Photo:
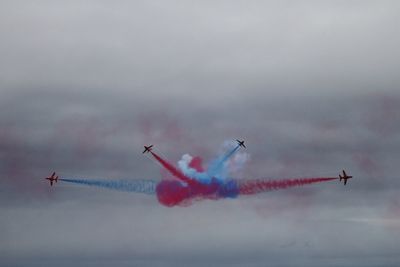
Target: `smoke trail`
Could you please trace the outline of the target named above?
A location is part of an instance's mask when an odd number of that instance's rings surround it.
[[[168,207],[177,206],[188,206],[194,201],[207,199],[216,200],[226,198],[235,198],[241,195],[250,195],[275,190],[316,183],[329,181],[339,179],[335,177],[321,177],[319,178],[306,178],[296,179],[274,180],[266,180],[262,179],[254,180],[235,180],[231,179],[224,181],[212,178],[210,183],[197,183],[185,184],[179,181],[165,180],[159,182],[156,187],[156,192],[159,203]]]
[[[220,165],[221,165],[225,162],[238,150],[240,146],[238,145],[235,147],[229,152],[224,156],[219,164]]]
[[[267,180],[263,179],[251,180],[237,180],[240,195],[250,195],[263,192],[275,190],[282,189],[316,183],[329,181],[339,179],[335,177],[319,177],[317,178],[304,178],[296,179],[274,180]]]
[[[181,160],[178,163],[178,168],[152,151],[148,152],[170,173],[179,180],[163,180],[159,181],[141,180],[121,180],[117,181],[97,180],[73,179],[58,179],[61,181],[107,188],[121,191],[138,192],[148,194],[156,194],[158,200],[160,204],[170,207],[175,206],[188,206],[194,201],[207,199],[214,200],[229,198],[235,198],[241,195],[250,195],[275,190],[334,180],[339,178],[333,177],[301,178],[295,179],[273,180],[260,179],[250,180],[244,180],[232,179],[227,176],[236,170],[240,170],[248,158],[248,154],[236,153],[241,145],[237,145],[229,150],[212,161],[207,170],[203,169],[201,157],[193,157],[187,154],[183,155]]]
[[[167,170],[174,176],[179,179],[183,181],[188,183],[192,183],[195,182],[194,180],[186,176],[179,170],[170,163],[163,159],[155,153],[151,151],[150,152],[157,161]]]
[[[220,156],[216,160],[212,161],[205,173],[202,168],[193,168],[191,165],[193,160],[200,160],[199,164],[194,164],[198,167],[200,167],[196,165],[201,165],[201,159],[198,157],[194,158],[187,154],[183,155],[181,160],[178,163],[179,169],[174,166],[170,163],[162,158],[151,150],[150,152],[157,161],[168,171],[174,176],[179,179],[185,182],[190,183],[210,183],[213,178],[218,179],[222,181],[226,178],[228,173],[228,169],[226,163],[235,153],[239,149],[240,145],[236,145],[236,146],[225,154]]]
[[[211,178],[206,171],[205,173],[202,167],[201,162],[201,158],[199,157],[193,157],[188,154],[183,154],[182,159],[178,161],[178,166],[185,176],[195,179],[201,183],[210,183],[212,176]]]
[[[80,184],[91,186],[101,187],[121,191],[130,192],[134,192],[148,194],[155,194],[156,190],[157,181],[149,180],[120,180],[116,181],[108,180],[99,180],[73,179],[61,178],[58,180],[65,182]]]
[[[236,145],[232,150],[218,158],[210,164],[209,169],[208,167],[207,173],[209,177],[224,178],[226,175],[225,163],[229,160],[229,158],[233,156],[238,149],[239,149],[240,145]]]
[[[215,200],[223,198],[234,198],[238,195],[239,191],[235,180],[230,180],[225,182],[212,178],[210,183],[205,184],[200,182],[192,183],[185,184],[179,181],[173,180],[166,180],[160,181],[157,185],[156,190],[158,201],[163,205],[170,207],[178,205],[183,206],[188,206],[195,200],[210,199]]]
[[[178,162],[178,166],[180,170],[184,175],[188,177],[196,180],[201,183],[211,183],[213,178],[217,179],[222,182],[227,180],[228,177],[233,173],[235,173],[241,170],[246,162],[249,158],[249,155],[246,153],[236,153],[240,146],[236,146],[224,154],[219,156],[211,162],[205,171],[202,165],[202,160],[199,156],[193,157],[188,154],[184,154]],[[228,165],[228,160],[230,160]]]

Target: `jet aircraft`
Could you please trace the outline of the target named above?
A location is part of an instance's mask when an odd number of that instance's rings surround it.
[[[149,153],[152,149],[153,145],[149,145],[151,146],[144,146],[144,151],[141,153],[145,154],[143,153]]]
[[[58,178],[58,176],[54,176],[57,174],[54,172],[53,173],[50,177],[46,177],[45,179],[49,180],[51,186],[53,186],[53,182],[54,180],[57,184]]]
[[[340,173],[339,175],[340,181],[344,180],[344,185],[346,185],[348,179],[352,178],[352,176],[348,176],[344,170],[342,170],[343,174],[343,177]]]
[[[244,141],[245,140],[241,141],[237,139],[236,142],[237,140],[238,145],[244,148],[246,148],[245,144],[244,146]]]

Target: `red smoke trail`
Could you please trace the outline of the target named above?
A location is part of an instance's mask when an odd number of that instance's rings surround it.
[[[297,179],[275,180],[264,180],[260,179],[256,180],[237,180],[239,189],[239,195],[250,195],[267,191],[282,189],[316,183],[329,181],[339,179],[335,177],[319,177],[317,178],[305,178]]]
[[[194,169],[198,172],[204,172],[203,164],[202,162],[202,158],[201,158],[197,156],[193,157],[189,164],[189,167]]]
[[[186,176],[174,166],[170,163],[163,159],[152,151],[150,151],[150,152],[157,161],[167,170],[174,176],[183,181],[189,183],[193,183],[196,182],[192,179]]]

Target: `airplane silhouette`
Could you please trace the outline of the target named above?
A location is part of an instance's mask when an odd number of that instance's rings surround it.
[[[59,177],[54,175],[56,174],[54,171],[53,174],[49,177],[44,178],[48,180],[49,180],[51,186],[53,186],[53,182],[54,180],[57,184],[58,178]]]
[[[151,146],[144,146],[144,152],[143,150],[142,154],[150,152],[152,149],[153,145],[149,145]]]
[[[241,141],[237,139],[236,142],[237,140],[238,145],[244,148],[246,148],[245,144],[244,146],[244,141],[245,140]]]
[[[348,176],[344,170],[342,170],[343,174],[343,176],[340,174],[339,173],[340,181],[344,180],[344,185],[346,185],[348,179],[352,178],[354,176]]]

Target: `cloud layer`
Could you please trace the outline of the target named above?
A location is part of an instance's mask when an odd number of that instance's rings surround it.
[[[209,2],[193,3],[152,1],[138,2],[73,1],[58,3],[52,1],[26,2],[3,1],[0,5],[0,152],[0,204],[2,237],[0,241],[0,266],[99,266],[103,265],[124,266],[230,266],[234,265],[259,266],[322,266],[399,266],[400,209],[398,167],[400,121],[399,66],[398,3],[390,1],[339,2],[335,1],[275,2]],[[158,179],[167,175],[153,162],[141,154],[142,145],[153,143],[162,156],[176,163],[186,154],[210,160],[218,153],[218,147],[225,139],[246,139],[248,161],[237,178],[283,178],[317,176],[336,176],[343,167],[354,176],[347,186],[334,184],[266,193],[262,195],[218,202],[206,201],[187,208],[162,208],[154,197],[61,184],[51,189],[42,178],[54,170],[64,176],[125,179]]]

